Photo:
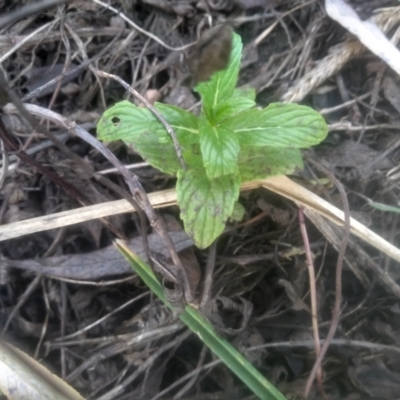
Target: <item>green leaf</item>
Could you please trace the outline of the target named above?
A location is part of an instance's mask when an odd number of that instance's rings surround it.
[[[203,169],[204,167],[202,155],[201,156],[200,144],[193,144],[189,146],[186,146],[183,153],[183,157],[188,167],[194,169],[199,169],[197,168]]]
[[[245,87],[247,88],[236,88],[233,93],[232,97],[244,97],[250,100],[251,100],[255,101],[256,97],[256,93],[255,89],[250,87]]]
[[[368,204],[372,207],[382,211],[395,213],[400,214],[400,208],[395,206],[388,205],[381,203],[374,202],[370,200]]]
[[[245,215],[246,211],[243,205],[237,201],[236,200],[232,214],[229,219],[230,221],[234,221],[238,222],[242,221]]]
[[[105,111],[97,125],[98,139],[106,141],[112,141],[122,139],[126,144],[130,146],[145,160],[153,166],[166,173],[175,175],[180,167],[173,142],[171,137],[163,126],[150,110],[136,106],[128,101],[122,101]]]
[[[211,324],[203,317],[197,309],[187,305],[179,317],[186,326],[199,337],[204,344],[209,347],[214,354],[243,381],[246,386],[255,393],[258,398],[264,400],[287,400],[242,354],[241,354],[226,340],[218,336]],[[117,241],[116,246],[139,276],[162,301],[171,309],[173,309],[164,296],[162,286],[158,281],[150,267],[126,246],[123,242]]]
[[[153,166],[166,173],[175,175],[180,167],[179,161],[176,155],[176,151],[171,137],[165,128],[149,109],[138,107],[128,101],[122,101],[109,109],[104,113],[97,126],[99,140],[112,141],[121,139],[130,146],[148,162]],[[155,104],[156,108],[173,128],[185,155],[185,148],[189,148],[193,144],[199,143],[198,126],[198,118],[191,113],[177,107],[161,104]]]
[[[153,114],[146,108],[141,108],[136,106],[128,101],[124,100],[115,104],[114,106],[104,112],[97,125],[97,129],[98,139],[104,141],[128,140],[130,139],[134,140],[137,135],[143,132],[156,129],[158,128],[159,122]]]
[[[263,179],[271,176],[283,174],[290,174],[297,168],[303,169],[303,163],[301,154],[299,150],[294,148],[282,148],[246,146],[240,150],[238,163],[242,181],[246,181],[254,179]]]
[[[181,168],[179,161],[176,154],[176,150],[171,138],[165,130],[159,129],[154,129],[151,131],[146,131],[137,135],[134,139],[124,139],[124,142],[129,145],[146,161],[154,167],[165,173],[172,175],[176,175],[177,171]]]
[[[187,111],[175,106],[158,103],[156,103],[155,107],[162,115],[171,126],[176,134],[179,144],[181,148],[184,160],[188,165],[194,167],[202,164],[199,142],[200,138],[198,125],[199,123],[199,118]],[[158,151],[160,154],[160,159],[165,157],[161,154],[165,151],[167,156],[169,152],[169,148],[165,148],[162,146],[157,146],[154,152]],[[162,125],[160,127],[161,131],[157,129],[157,134],[161,134],[166,130]],[[177,169],[181,169],[180,165]],[[174,173],[176,175],[176,169]],[[175,149],[174,152],[176,154]]]
[[[255,106],[256,104],[254,101],[246,97],[242,97],[236,96],[238,97],[232,97],[228,99],[223,102],[216,108],[215,113],[215,123],[219,123],[226,119],[234,117],[234,116]]]
[[[165,119],[171,126],[175,132],[178,140],[181,146],[187,144],[199,143],[199,138],[198,119],[195,115],[190,112],[175,106],[160,103],[156,103],[155,107],[162,115]]]
[[[317,112],[308,107],[294,104],[278,103],[273,103],[264,109],[252,109],[244,112],[228,120],[224,121],[220,124],[238,133],[239,141],[241,145],[303,148],[318,144],[327,136],[327,126],[322,116]]]
[[[199,248],[205,248],[212,244],[213,242],[223,231],[227,220],[232,213],[235,202],[238,199],[240,186],[240,181],[237,175],[229,175],[211,180],[208,179],[204,169],[196,170],[190,169],[186,171],[182,170],[178,170],[178,179],[176,188],[177,192],[177,197],[181,212],[181,218],[184,220],[185,230]]]
[[[215,108],[221,103],[231,97],[234,93],[237,82],[240,66],[242,47],[242,42],[240,36],[236,34],[233,34],[233,38],[232,49],[229,63],[226,69],[213,74],[209,81],[198,84],[194,89],[202,96],[202,104],[203,110],[210,121],[213,121]]]
[[[211,180],[223,176],[231,174],[236,174],[238,170],[237,165],[238,154],[240,150],[238,140],[235,133],[228,129],[219,126],[211,127],[205,119],[200,125],[200,145],[204,166],[209,179]]]

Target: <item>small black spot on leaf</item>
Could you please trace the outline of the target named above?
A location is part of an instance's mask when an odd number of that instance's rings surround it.
[[[120,118],[116,117],[113,117],[111,120],[111,122],[115,125],[119,125],[120,121],[121,122]]]

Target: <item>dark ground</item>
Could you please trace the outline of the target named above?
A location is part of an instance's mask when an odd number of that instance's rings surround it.
[[[141,252],[137,217],[131,214],[121,215],[40,232],[1,242],[0,321],[5,337],[42,362],[90,399],[106,398],[109,391],[119,384],[124,388],[116,399],[237,399],[254,398],[224,365],[208,366],[215,359],[194,334],[181,340],[185,328],[153,297],[111,248],[112,255],[94,253],[111,245],[115,238],[136,238],[135,250]],[[94,135],[96,123],[105,109],[123,98],[135,101],[116,81],[96,77],[95,69],[118,75],[146,97],[196,110],[197,97],[180,83],[187,69],[181,52],[173,52],[133,28],[113,12],[94,1],[77,0],[24,18],[0,31],[0,52],[2,66],[10,82],[21,98],[60,74],[82,64],[82,68],[58,85],[27,101],[45,107],[81,125]],[[315,358],[311,321],[308,272],[296,205],[271,192],[261,189],[243,193],[240,199],[247,213],[241,223],[230,223],[216,245],[213,295],[233,301],[237,310],[220,302],[221,324],[217,329],[231,328],[230,334],[224,334],[259,370],[290,399],[303,399],[304,388]],[[368,199],[398,207],[398,193],[400,78],[369,51],[351,57],[332,75],[320,70],[322,83],[294,101],[322,110],[330,127],[328,139],[317,148],[305,153],[306,170],[291,177],[341,209],[343,205],[337,188],[314,165],[325,160],[345,189],[352,216],[394,245],[399,246],[398,214],[381,211],[368,206]],[[291,89],[337,46],[351,39],[344,29],[325,15],[322,2],[296,0],[114,1],[110,4],[135,23],[175,49],[191,42],[208,27],[208,15],[215,24],[229,20],[245,44],[239,84],[256,88],[259,106],[288,98]],[[400,397],[400,334],[399,263],[352,236],[347,248],[342,279],[342,313],[335,337],[323,362],[323,387],[329,399],[395,399]],[[17,144],[46,169],[57,173],[55,182],[27,162],[20,162],[12,149],[8,148],[9,171],[1,192],[0,220],[2,225],[121,198],[84,173],[80,165],[52,144],[44,133],[30,130],[19,120],[5,115],[6,124]],[[315,266],[320,338],[327,336],[335,297],[335,271],[343,230],[332,227],[339,246],[308,219],[306,223]],[[43,125],[73,152],[99,172],[112,166],[102,155],[55,124]],[[185,251],[185,262],[204,269],[210,253],[188,248],[180,229],[178,207],[161,210]],[[146,166],[134,170],[148,193],[174,187],[174,179]],[[356,1],[351,4],[363,19],[370,18],[378,7],[398,7],[398,1]],[[109,146],[126,166],[143,160],[119,142]],[[135,373],[155,351],[175,339],[176,345],[163,353],[133,380]],[[22,7],[28,1],[0,2],[0,16]],[[393,288],[381,282],[372,267],[383,270],[394,282]],[[399,11],[393,8],[389,38],[400,25]],[[241,328],[243,303],[253,307],[249,321]],[[122,177],[112,172],[104,176],[125,188]],[[44,28],[18,47],[19,41],[39,28]],[[315,385],[309,399],[322,398]],[[198,369],[175,387],[170,387],[175,381]],[[65,190],[65,186],[76,188],[77,197]],[[253,351],[252,346],[266,345]]]

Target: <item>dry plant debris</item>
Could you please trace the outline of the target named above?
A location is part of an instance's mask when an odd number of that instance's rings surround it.
[[[343,259],[340,320],[323,362],[320,383],[313,386],[307,398],[322,399],[321,388],[330,399],[359,398],[392,399],[400,392],[398,372],[400,368],[400,281],[398,252],[399,244],[399,216],[369,207],[371,201],[399,207],[399,100],[395,89],[400,87],[399,76],[324,12],[321,2],[297,0],[112,1],[107,4],[97,0],[73,0],[2,25],[5,16],[25,6],[25,1],[0,3],[0,68],[20,99],[31,104],[27,109],[36,129],[14,115],[9,94],[0,88],[0,106],[10,141],[1,138],[0,234],[9,224],[15,235],[0,243],[0,323],[5,339],[42,361],[86,398],[107,399],[125,376],[131,378],[118,398],[193,398],[249,398],[247,390],[161,305],[120,261],[105,256],[116,237],[132,241],[143,250],[141,232],[147,232],[151,248],[158,237],[123,198],[122,194],[111,191],[114,183],[127,192],[124,179],[99,152],[71,133],[76,126],[92,134],[101,113],[118,100],[137,101],[115,81],[101,77],[99,71],[120,77],[151,102],[154,98],[198,112],[197,100],[189,88],[180,85],[189,71],[190,46],[211,23],[229,23],[243,38],[245,50],[239,85],[256,89],[260,106],[281,99],[309,104],[320,110],[330,125],[329,138],[307,156],[306,170],[291,178],[339,209],[343,209],[338,189],[316,165],[323,164],[334,174],[346,192],[351,216],[375,232],[368,242],[351,235]],[[211,252],[190,249],[184,261],[204,271],[214,270],[209,298],[219,312],[213,324],[289,398],[302,398],[316,357],[310,298],[309,264],[312,259],[315,270],[316,316],[321,348],[325,342],[331,321],[334,302],[336,265],[344,231],[305,205],[308,246],[302,241],[297,205],[282,196],[260,187],[243,192],[240,199],[246,211],[243,221],[231,222]],[[373,21],[396,47],[400,30],[400,8],[396,0],[349,1],[362,21]],[[148,193],[174,189],[175,180],[141,163],[140,157],[121,144],[112,144],[111,150],[125,166],[132,164],[138,179]],[[190,245],[182,233],[174,206],[161,210],[179,251]],[[102,212],[105,203],[116,209],[118,200],[124,202],[121,213],[103,213],[100,219],[68,220],[83,203],[80,213]],[[21,236],[37,217],[43,217],[40,230]],[[51,121],[30,111],[35,107],[54,117]],[[57,225],[51,225],[60,212],[64,219]],[[173,204],[173,196],[164,199],[167,206]]]

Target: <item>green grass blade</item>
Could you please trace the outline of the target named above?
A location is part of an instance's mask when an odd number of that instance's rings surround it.
[[[266,400],[287,400],[284,396],[228,342],[218,336],[210,323],[194,308],[190,306],[186,306],[184,312],[180,315],[180,319],[195,333],[199,336],[203,343],[207,345],[213,353],[215,353],[245,384],[251,390],[261,399]],[[162,286],[158,281],[150,267],[126,246],[123,242],[117,241],[116,246],[128,261],[132,267],[140,277],[149,287],[169,308],[173,309],[164,296]]]
[[[384,204],[371,201],[370,200],[368,204],[372,207],[385,212],[391,212],[395,213],[400,214],[400,208],[395,206],[392,206]]]

